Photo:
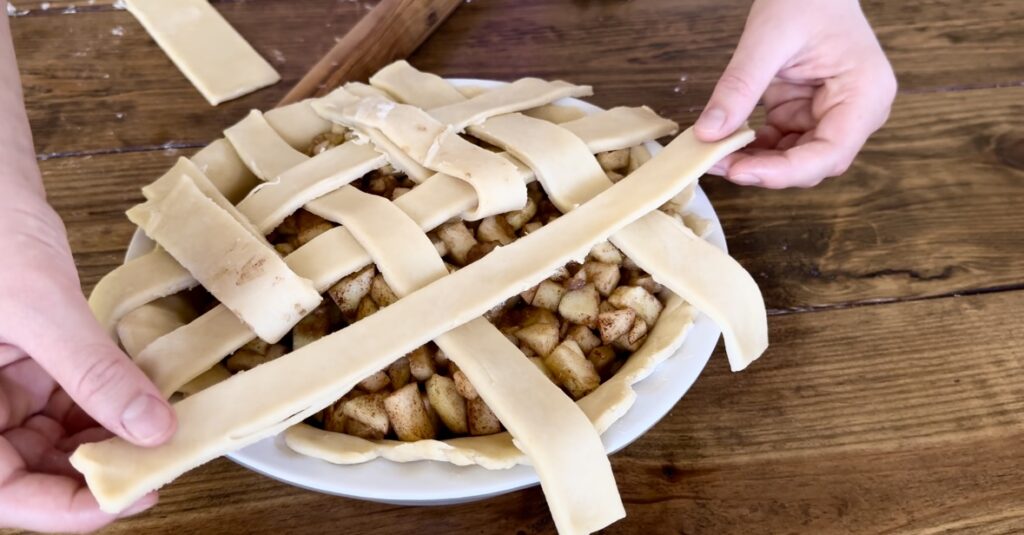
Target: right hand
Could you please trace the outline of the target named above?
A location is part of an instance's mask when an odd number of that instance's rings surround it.
[[[93,531],[118,517],[102,512],[79,474],[69,464],[68,457],[80,443],[105,439],[112,433],[140,446],[155,446],[167,441],[176,429],[176,415],[157,389],[115,344],[93,316],[81,292],[76,269],[61,220],[38,192],[14,191],[0,199],[0,319],[0,526],[42,531]],[[157,496],[151,493],[119,516],[127,516],[154,505]]]

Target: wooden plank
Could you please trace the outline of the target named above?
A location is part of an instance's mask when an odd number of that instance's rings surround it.
[[[939,532],[953,528],[1005,533],[1024,526],[1024,508],[1021,504],[1024,426],[1024,325],[1018,312],[1024,305],[1024,291],[993,294],[780,316],[771,320],[772,346],[760,361],[739,375],[729,372],[724,354],[716,354],[707,370],[674,410],[644,437],[612,459],[629,517],[609,529],[608,533],[824,533]],[[105,533],[192,533],[217,525],[236,533],[323,533],[339,529],[354,533],[551,533],[553,529],[540,490],[532,489],[476,503],[447,507],[413,508],[360,502],[316,494],[279,484],[221,459],[192,472],[162,491],[162,501],[152,512],[117,524]]]
[[[60,15],[57,10],[15,18],[12,25],[26,86],[28,103],[39,153],[55,153],[163,145],[168,142],[206,142],[252,107],[269,108],[373,3],[306,0],[299,8],[294,0],[252,0],[217,3],[218,8],[285,76],[283,83],[217,109],[208,106],[125,11],[83,10],[73,16]],[[464,4],[412,60],[417,66],[449,75],[509,79],[529,75],[564,78],[597,86],[596,102],[606,105],[645,103],[674,118],[686,121],[704,103],[739,37],[749,2],[745,0],[676,2],[671,0],[593,3],[493,0]],[[968,3],[942,0],[894,3],[874,0],[866,5],[907,91],[979,85],[1015,85],[1024,82],[1024,19],[1019,2]]]
[[[902,95],[889,125],[873,139],[848,175],[810,190],[776,191],[737,187],[708,176],[703,183],[723,221],[732,254],[754,274],[771,309],[792,309],[948,294],[1024,283],[1024,237],[1020,210],[1024,203],[1024,154],[1019,133],[1024,127],[1024,88]],[[87,289],[119,263],[133,228],[121,213],[140,198],[138,188],[159,176],[180,152],[174,150],[48,160],[41,163],[53,203],[68,222],[69,234]]]
[[[316,96],[323,96],[347,82],[366,80],[379,70],[397,60],[404,60],[424,42],[450,15],[464,1],[460,0],[384,0],[368,13],[323,57],[308,72],[279,102],[278,107]]]

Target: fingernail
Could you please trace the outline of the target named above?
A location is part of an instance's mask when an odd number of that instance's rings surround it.
[[[740,174],[732,177],[729,177],[732,182],[743,185],[756,185],[761,184],[761,179],[754,175],[748,174]]]
[[[711,108],[704,111],[699,118],[697,126],[700,129],[709,132],[718,132],[724,125],[727,117],[725,111],[719,108]]]
[[[122,424],[128,433],[138,441],[147,444],[165,435],[172,422],[172,416],[166,405],[156,398],[146,393],[135,398],[127,407],[122,415]]]

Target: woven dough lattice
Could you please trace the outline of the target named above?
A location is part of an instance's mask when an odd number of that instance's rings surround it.
[[[560,533],[590,533],[625,515],[599,435],[632,405],[632,387],[680,344],[696,310],[707,314],[722,327],[731,367],[739,371],[759,356],[767,345],[764,303],[753,280],[735,261],[697,236],[682,220],[657,209],[670,201],[685,202],[698,176],[719,159],[753,139],[748,129],[716,144],[700,143],[686,130],[652,159],[638,146],[676,131],[676,125],[645,107],[613,109],[579,117],[551,104],[561,98],[590,96],[590,87],[528,78],[488,90],[466,90],[400,62],[383,69],[366,84],[350,83],[326,96],[263,113],[256,110],[191,159],[183,159],[143,191],[146,200],[127,214],[158,245],[104,277],[89,299],[95,313],[167,397],[179,391],[191,394],[175,404],[180,429],[168,445],[141,449],[118,439],[83,446],[71,457],[106,511],[118,511],[198,464],[286,430],[287,445],[299,452],[342,464],[381,457],[399,461],[430,459],[499,469],[526,462],[536,469]],[[536,296],[538,285],[573,262],[582,262],[597,246],[623,254],[661,288],[660,315],[639,321],[644,311],[609,311],[643,327],[629,360],[596,388],[555,382],[485,315],[522,295]],[[398,359],[433,342],[508,432],[452,439],[372,440],[302,424]],[[540,190],[560,214],[521,237],[494,244],[477,260],[451,273],[441,254],[454,252],[427,236],[435,228],[525,211]],[[369,269],[379,272],[393,303],[321,338],[299,344],[297,324],[314,320],[327,304],[321,294]],[[297,248],[274,246],[266,239],[301,210],[331,223]],[[230,377],[220,362],[253,346],[266,346],[292,336],[295,350]],[[398,172],[411,186],[386,198],[355,187],[367,174]],[[594,155],[634,148],[626,177],[607,174]],[[180,312],[186,290],[200,286],[217,302],[194,318]],[[331,131],[336,142],[311,157],[302,152]],[[564,342],[566,362],[587,362],[576,342]],[[566,289],[548,284],[559,298]],[[595,318],[574,321],[592,326]]]

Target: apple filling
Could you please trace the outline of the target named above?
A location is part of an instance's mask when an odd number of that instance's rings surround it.
[[[542,372],[574,399],[581,399],[613,375],[642,344],[664,308],[664,289],[613,245],[607,242],[595,246],[583,263],[568,263],[536,286],[505,301],[484,315]],[[395,439],[405,441],[487,435],[503,431],[501,424],[461,371],[434,343],[427,343],[363,380],[356,387],[307,422],[323,429],[370,439]],[[323,304],[300,321],[280,343],[270,344],[256,339],[226,358],[223,365],[233,373],[247,370],[302,347],[377,312],[399,299],[373,264],[340,280],[328,290]],[[537,182],[528,185],[528,203],[520,210],[473,221],[451,220],[428,234],[451,273],[536,230],[560,216]],[[284,256],[336,225],[305,210],[298,210],[267,237]],[[389,165],[352,183],[360,190],[395,200],[417,184]],[[598,160],[610,179],[617,181],[640,164],[637,159],[648,154],[640,147],[597,154]],[[312,156],[350,139],[350,133],[330,132],[315,138],[309,151]],[[683,221],[682,207],[670,202],[661,209]]]

